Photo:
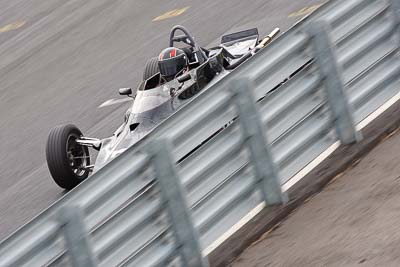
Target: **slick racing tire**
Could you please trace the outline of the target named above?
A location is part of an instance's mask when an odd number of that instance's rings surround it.
[[[80,130],[75,126],[70,124],[68,125],[61,125],[54,128],[50,131],[47,141],[46,148],[46,159],[49,170],[55,182],[62,188],[69,190],[73,188],[89,176],[89,169],[85,167],[90,166],[90,160],[88,148],[77,143],[76,140],[83,135]]]
[[[144,72],[143,75],[143,79],[144,81],[153,76],[159,72],[158,63],[158,59],[157,57],[153,57],[148,60],[145,66]]]

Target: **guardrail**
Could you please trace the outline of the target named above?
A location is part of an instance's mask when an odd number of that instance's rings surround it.
[[[368,116],[390,99],[398,100],[400,93],[400,62],[398,57],[400,12],[400,1],[354,0],[339,1],[331,0],[322,6],[226,77],[194,99],[143,139],[0,244],[0,266],[35,266],[69,264],[76,266],[164,266],[168,265],[207,266],[207,255],[266,205],[278,204],[286,201],[287,197],[283,192],[292,184],[311,162],[325,151],[337,147],[340,142],[350,144],[361,139],[360,129],[369,121]],[[203,142],[217,132],[214,138]]]

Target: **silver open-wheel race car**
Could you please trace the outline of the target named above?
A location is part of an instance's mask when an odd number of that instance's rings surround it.
[[[259,40],[258,30],[255,28],[222,36],[220,45],[214,48],[206,49],[199,46],[185,28],[181,26],[175,26],[171,31],[168,48],[162,51],[159,57],[151,58],[147,63],[144,69],[143,80],[135,92],[130,88],[119,88],[119,94],[134,98],[131,106],[125,114],[124,122],[114,133],[111,137],[103,139],[85,137],[77,127],[71,124],[57,126],[50,131],[46,146],[46,157],[49,170],[55,182],[61,187],[68,190],[73,188],[89,176],[91,172],[98,170],[135,143],[148,133],[161,122],[171,115],[197,93],[208,88],[256,53],[272,40],[279,32],[278,27],[263,39]],[[94,164],[90,163],[89,148],[99,150]],[[175,47],[175,43],[184,43],[182,48]],[[180,31],[182,35],[176,35]]]

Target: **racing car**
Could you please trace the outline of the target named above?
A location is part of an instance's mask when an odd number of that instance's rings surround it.
[[[279,32],[278,27],[260,41],[257,28],[250,29],[222,36],[221,43],[216,47],[207,49],[200,46],[183,26],[178,25],[172,28],[169,38],[169,47],[163,50],[159,56],[150,59],[144,68],[143,79],[137,89],[127,88],[120,88],[118,94],[133,98],[133,103],[125,114],[123,124],[115,131],[111,137],[100,139],[83,136],[82,132],[74,125],[59,125],[50,130],[46,146],[46,158],[48,167],[52,177],[58,186],[67,190],[72,189],[94,172],[100,169],[109,162],[137,142],[199,92],[208,88],[221,79],[269,43]],[[91,165],[90,148],[98,151],[95,163]]]

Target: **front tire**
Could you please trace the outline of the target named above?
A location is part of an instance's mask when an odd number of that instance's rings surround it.
[[[74,125],[68,124],[70,125],[61,125],[52,129],[49,134],[46,146],[46,159],[49,170],[55,182],[62,188],[69,190],[73,188],[89,176],[89,169],[85,167],[90,166],[90,158],[88,148],[77,143],[76,140],[83,135],[80,130]]]
[[[158,63],[158,59],[157,57],[153,57],[148,60],[145,66],[144,72],[143,75],[143,79],[144,81],[148,79],[153,76],[159,72]]]

